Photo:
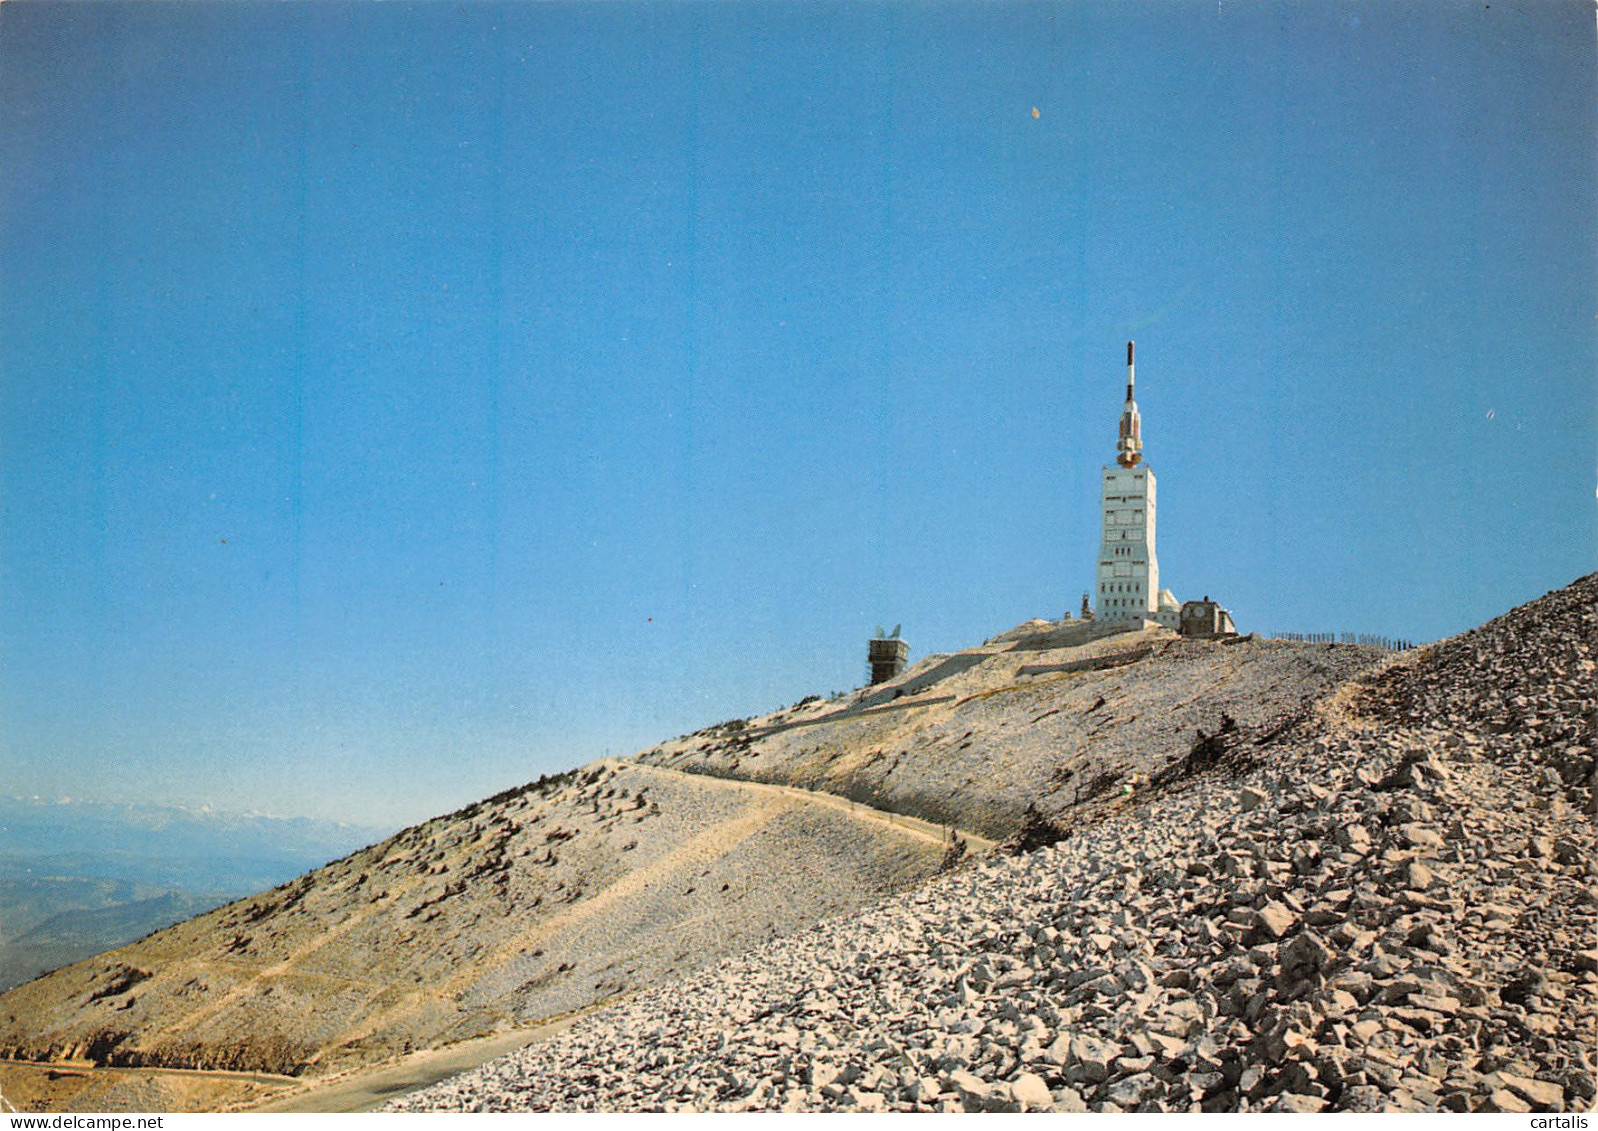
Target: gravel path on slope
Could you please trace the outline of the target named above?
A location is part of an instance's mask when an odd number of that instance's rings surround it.
[[[957,837],[971,851],[984,851],[995,846],[995,842],[970,831],[946,825],[941,826],[916,818],[874,808],[837,795],[789,785],[697,774],[661,766],[611,759],[605,764],[666,777],[673,776],[690,781],[703,788],[717,788],[782,797],[848,814],[855,819],[891,829],[900,835],[913,837],[947,846]]]

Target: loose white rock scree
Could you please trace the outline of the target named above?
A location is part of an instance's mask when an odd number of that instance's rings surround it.
[[[1175,780],[1157,794],[1030,855],[988,857],[852,918],[827,922],[596,1014],[552,1039],[390,1104],[388,1110],[1343,1111],[1558,1111],[1591,1106],[1598,974],[1593,803],[1598,574],[1457,638],[1404,657],[1375,679],[1334,696],[1309,724],[1252,753],[1260,762],[1240,779],[1218,769]]]

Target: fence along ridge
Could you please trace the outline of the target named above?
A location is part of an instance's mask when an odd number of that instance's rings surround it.
[[[1291,632],[1276,632],[1270,638],[1284,641],[1317,644],[1344,644],[1371,647],[1392,651],[1402,651],[1417,647],[1417,642],[1404,638],[1397,638],[1376,634],[1337,632],[1313,633]]]

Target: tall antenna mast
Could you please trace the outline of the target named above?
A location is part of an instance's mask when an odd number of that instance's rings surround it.
[[[1119,425],[1119,437],[1117,447],[1117,462],[1123,467],[1129,468],[1141,461],[1141,424],[1140,417],[1134,398],[1134,343],[1129,341],[1127,345],[1127,386],[1126,399]]]

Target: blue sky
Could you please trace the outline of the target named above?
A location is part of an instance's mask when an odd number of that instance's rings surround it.
[[[557,768],[863,681],[869,629],[901,621],[916,654],[964,647],[1028,618],[1074,610],[1093,577],[1099,467],[1112,458],[1127,338],[1136,337],[1147,460],[1159,478],[1161,578],[1182,598],[1216,595],[1246,630],[1357,631],[1430,639],[1458,632],[1593,569],[1598,556],[1593,17],[1581,3],[181,4],[0,4],[0,538],[0,773],[14,792],[199,803],[372,822],[418,819]]]

